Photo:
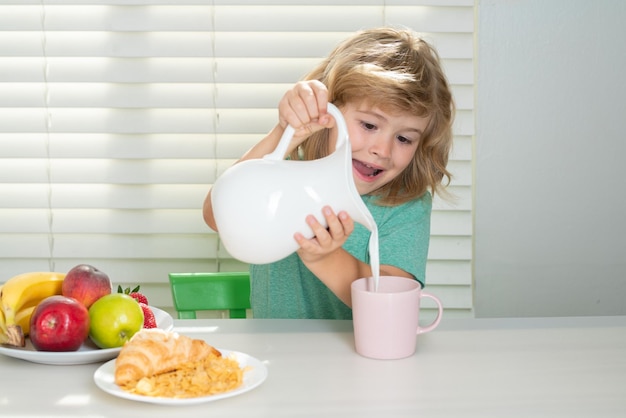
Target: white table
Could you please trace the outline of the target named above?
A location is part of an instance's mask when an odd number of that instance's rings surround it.
[[[626,417],[626,317],[596,318],[512,319],[474,320],[444,319],[437,330],[419,337],[417,354],[407,359],[387,361],[366,359],[355,354],[351,321],[285,320],[175,320],[176,331],[197,338],[203,338],[216,347],[245,352],[265,362],[269,371],[268,379],[259,387],[239,396],[199,405],[173,407],[135,402],[114,397],[97,388],[92,376],[100,364],[57,366],[36,364],[0,355],[0,416],[7,417],[208,417],[386,417],[599,417]]]

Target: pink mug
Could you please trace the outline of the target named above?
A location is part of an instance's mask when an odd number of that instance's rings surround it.
[[[377,359],[398,359],[410,356],[415,353],[417,341],[417,335],[431,331],[439,325],[443,311],[442,303],[437,297],[429,293],[422,291],[421,285],[418,281],[402,277],[388,276],[380,276],[378,290],[374,290],[374,278],[362,278],[353,282],[351,286],[353,321],[356,351],[362,356]],[[438,311],[437,316],[431,324],[423,327],[419,325],[420,298],[429,298],[437,303]]]

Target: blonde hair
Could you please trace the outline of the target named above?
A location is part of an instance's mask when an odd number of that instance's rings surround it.
[[[428,191],[441,194],[445,178],[449,184],[451,176],[446,167],[452,144],[452,124],[455,110],[451,92],[440,64],[439,56],[433,47],[410,30],[385,27],[361,31],[339,44],[326,59],[305,76],[306,80],[319,80],[328,87],[329,101],[340,107],[351,102],[365,101],[369,105],[391,112],[409,112],[417,116],[429,118],[429,122],[420,140],[412,162],[400,175],[374,193],[379,196],[378,203],[382,205],[397,205],[421,196]],[[328,129],[315,133],[304,142],[299,152],[299,158],[307,160],[322,158],[329,153]]]

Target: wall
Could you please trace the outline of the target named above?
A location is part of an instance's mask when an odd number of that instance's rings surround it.
[[[626,211],[625,118],[626,78],[626,2],[616,1],[552,0],[502,1],[504,0],[477,1],[477,107],[475,157],[475,197],[474,292],[476,317],[608,315],[626,314],[626,223],[622,217]]]

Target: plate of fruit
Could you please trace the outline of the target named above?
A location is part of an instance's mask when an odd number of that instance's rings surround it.
[[[119,286],[115,293],[108,275],[90,265],[82,264],[71,269],[68,273],[50,272],[33,272],[20,274],[9,279],[0,288],[0,354],[36,363],[59,365],[85,364],[107,361],[117,357],[123,344],[142,328],[158,328],[168,331],[174,327],[173,318],[166,312],[148,304],[147,297],[139,292],[139,287],[123,289]]]

